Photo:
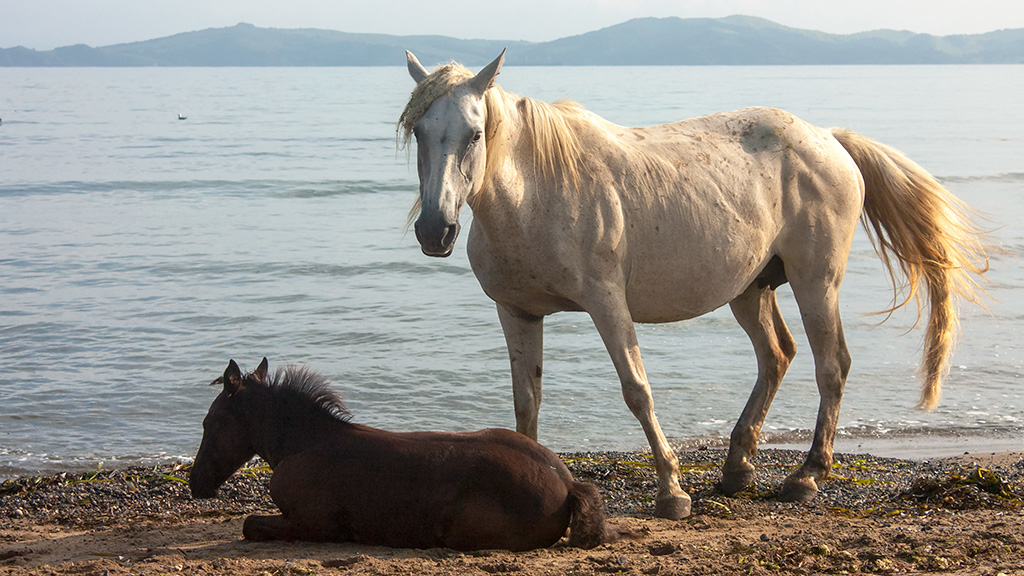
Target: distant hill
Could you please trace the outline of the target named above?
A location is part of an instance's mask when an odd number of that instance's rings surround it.
[[[63,47],[48,51],[35,51],[20,47],[0,50],[0,66],[369,66],[404,65],[406,49],[413,50],[424,63],[453,60],[474,63],[491,61],[506,45],[511,49],[525,43],[482,40],[464,40],[440,36],[399,36],[348,33],[328,30],[259,28],[245,23],[230,27],[189,32],[152,40],[94,48],[83,45]]]
[[[377,66],[402,65],[406,48],[413,51],[426,65],[453,60],[479,66],[491,60],[507,45],[507,63],[513,65],[746,65],[869,64],[977,64],[1024,63],[1024,28],[971,35],[937,36],[902,31],[882,30],[849,35],[839,35],[786,27],[761,18],[733,16],[719,19],[641,18],[581,35],[540,43],[488,40],[466,40],[440,36],[398,36],[379,34],[357,34],[326,30],[258,28],[248,24],[190,32],[152,40],[94,48],[82,44],[41,52],[21,47],[0,49],[0,66]]]
[[[764,19],[742,16],[716,19],[640,18],[597,31],[531,46],[523,57],[529,57],[528,64],[595,65],[799,65],[822,64],[931,64],[1024,63],[1024,29],[1006,30],[984,34],[940,37],[903,31],[881,30],[850,35],[839,35],[786,27]]]

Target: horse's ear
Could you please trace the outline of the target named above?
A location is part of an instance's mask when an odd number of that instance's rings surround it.
[[[417,84],[421,83],[430,74],[422,65],[411,51],[406,50],[407,62],[407,66],[410,74]]]
[[[261,382],[266,382],[269,369],[269,365],[268,360],[265,356],[260,364],[253,373],[254,377]]]
[[[228,396],[232,396],[240,390],[243,382],[243,377],[240,369],[236,362],[232,359],[225,371],[223,377],[224,391]]]
[[[493,61],[476,75],[471,82],[472,86],[477,93],[481,95],[493,85],[494,81],[497,76],[504,61],[505,49],[503,49],[500,55]]]

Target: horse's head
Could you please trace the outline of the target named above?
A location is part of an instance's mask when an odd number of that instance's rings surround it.
[[[415,232],[423,253],[429,256],[446,257],[451,253],[460,228],[459,215],[462,208],[470,198],[479,192],[484,180],[487,156],[485,131],[486,115],[485,93],[492,85],[504,60],[504,52],[475,76],[456,65],[445,66],[431,74],[425,69],[411,52],[407,52],[409,72],[417,84],[400,122],[400,128],[413,135],[417,143],[417,163],[420,185],[420,214],[415,223]]]
[[[243,376],[238,365],[232,359],[223,375],[223,390],[213,402],[203,423],[204,435],[190,474],[189,484],[194,498],[210,498],[215,496],[218,488],[240,467],[256,454],[250,422],[243,412],[239,398],[248,387],[267,383],[268,361],[265,357],[261,364],[250,374]]]

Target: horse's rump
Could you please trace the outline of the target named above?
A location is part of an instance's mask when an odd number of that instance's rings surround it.
[[[622,532],[616,528],[608,526],[605,521],[604,502],[596,486],[592,484],[573,480],[567,484],[571,517],[570,526],[569,545],[587,549],[593,548],[601,544],[618,539]]]

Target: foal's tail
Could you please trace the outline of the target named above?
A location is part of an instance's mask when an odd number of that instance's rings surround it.
[[[601,544],[615,541],[630,533],[615,526],[606,524],[603,500],[600,493],[595,485],[588,483],[570,480],[568,484],[569,499],[571,516],[570,525],[569,545],[576,547],[588,549],[593,548]]]
[[[913,300],[921,314],[921,295],[918,290],[922,283],[927,290],[930,309],[925,337],[925,350],[921,370],[924,379],[919,407],[930,410],[938,404],[942,384],[959,326],[957,310],[954,300],[958,297],[980,304],[979,297],[986,293],[971,274],[981,277],[988,270],[987,241],[972,219],[973,210],[946,190],[931,174],[897,150],[848,130],[835,128],[830,131],[852,157],[865,180],[865,193],[863,225],[893,282],[894,292],[891,307],[881,313],[889,314]],[[905,287],[898,284],[890,254],[895,255],[906,281]],[[905,290],[906,296],[901,300],[899,294]]]

